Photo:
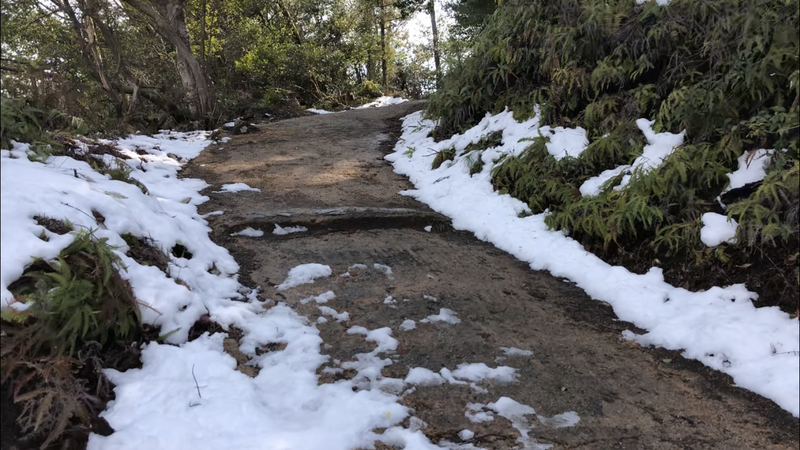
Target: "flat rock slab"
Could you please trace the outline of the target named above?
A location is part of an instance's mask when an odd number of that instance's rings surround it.
[[[263,298],[287,303],[312,321],[323,315],[316,302],[306,300],[330,290],[337,296],[323,305],[349,314],[349,319],[318,324],[330,362],[319,370],[320,384],[354,375],[338,366],[376,348],[361,335],[345,333],[351,327],[390,328],[399,345],[381,375],[402,380],[413,367],[454,370],[463,363],[484,363],[490,367],[505,365],[516,369],[516,381],[509,383],[483,382],[460,385],[418,386],[401,399],[424,424],[416,423],[432,442],[461,442],[458,432],[469,428],[475,435],[468,442],[486,449],[516,448],[520,434],[509,421],[496,415],[491,422],[474,423],[465,415],[468,403],[487,404],[505,396],[536,409],[539,418],[529,417],[530,435],[538,442],[560,448],[682,449],[687,448],[799,448],[798,420],[769,401],[733,386],[730,378],[667,350],[647,349],[620,339],[621,331],[634,327],[616,320],[609,306],[591,299],[571,283],[542,272],[532,272],[527,265],[468,234],[452,230],[447,219],[397,192],[413,187],[382,160],[399,133],[399,118],[422,107],[422,103],[410,102],[395,106],[300,118],[268,124],[252,135],[238,136],[195,159],[186,171],[213,184],[209,192],[226,183],[243,182],[262,191],[212,195],[203,212],[222,210],[225,214],[209,217],[215,240],[228,248],[240,263],[243,282],[263,288]],[[292,267],[306,263],[327,264],[334,275],[281,292],[275,289]],[[581,417],[577,426],[557,428],[543,418],[574,410]],[[420,322],[444,308],[454,311],[460,323]],[[274,225],[306,227],[307,231],[273,236]],[[247,227],[264,230],[263,238],[230,235]],[[530,355],[506,355],[501,347],[528,350]],[[415,329],[400,329],[406,320],[414,320]],[[391,267],[390,276],[374,263]]]

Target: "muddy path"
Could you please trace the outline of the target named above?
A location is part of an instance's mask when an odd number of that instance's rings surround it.
[[[462,363],[484,363],[490,367],[505,365],[518,369],[515,382],[418,386],[401,400],[424,425],[417,424],[432,442],[462,442],[457,433],[465,428],[475,432],[468,442],[485,449],[517,448],[520,431],[509,421],[495,414],[494,420],[476,423],[467,418],[467,404],[487,404],[505,396],[536,409],[537,416],[528,423],[534,441],[560,448],[682,449],[687,448],[799,448],[798,420],[765,399],[735,387],[730,378],[670,351],[643,348],[620,339],[621,330],[636,328],[616,319],[608,306],[587,297],[577,286],[543,272],[533,272],[525,264],[468,234],[452,230],[447,219],[397,192],[413,187],[382,159],[399,135],[399,118],[423,106],[412,102],[390,107],[297,118],[265,125],[258,131],[209,148],[186,168],[188,175],[205,179],[214,186],[205,191],[211,198],[201,212],[224,211],[209,218],[215,240],[229,249],[239,262],[243,283],[263,287],[262,297],[290,304],[313,321],[322,315],[316,305],[299,301],[332,290],[337,297],[325,305],[350,315],[342,323],[332,319],[318,325],[330,362],[319,370],[320,383],[353,376],[338,366],[376,348],[361,335],[345,333],[352,325],[374,329],[388,326],[399,343],[382,375],[404,379],[412,367],[455,370]],[[292,267],[306,262],[330,265],[334,276],[284,291],[274,289]],[[559,428],[545,418],[574,410],[581,418],[576,426]],[[423,323],[419,320],[438,314],[443,307],[454,311],[461,323]],[[214,194],[222,184],[243,182],[262,191]],[[303,226],[309,231],[281,235],[271,234],[277,223],[280,227]],[[248,226],[265,231],[264,237],[230,236]],[[505,354],[501,347],[528,350],[530,354]],[[414,319],[416,328],[404,331],[400,325]],[[477,406],[470,414],[487,411]],[[390,275],[379,265],[391,267]]]

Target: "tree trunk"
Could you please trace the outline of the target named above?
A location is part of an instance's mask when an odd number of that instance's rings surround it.
[[[295,42],[299,45],[303,44],[303,39],[298,27],[297,26],[295,21],[290,12],[286,6],[283,0],[277,0],[278,6],[288,23],[292,31]]]
[[[213,109],[214,97],[213,87],[198,60],[191,51],[188,29],[185,18],[185,0],[123,0],[123,2],[151,18],[155,23],[157,31],[176,48],[176,67],[182,83],[186,100],[189,106],[190,113],[196,118],[207,118]]]
[[[388,88],[387,67],[386,40],[386,33],[385,0],[379,0],[380,14],[379,22],[380,24],[380,35],[381,57],[382,88],[386,89]]]
[[[435,4],[434,0],[429,0],[429,4],[428,8],[431,21],[433,51],[436,75],[436,84],[438,89],[441,79],[441,67],[440,63],[439,40],[438,30],[436,21]]]
[[[206,0],[202,0],[201,3],[202,12],[201,15],[201,59],[203,68],[207,68],[206,53],[206,43],[207,37],[206,26],[207,4]]]

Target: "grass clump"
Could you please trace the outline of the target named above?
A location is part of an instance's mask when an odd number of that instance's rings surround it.
[[[120,276],[121,262],[104,238],[99,239],[88,231],[76,232],[74,241],[53,260],[36,260],[10,288],[17,301],[30,304],[22,310],[9,307],[2,311],[3,336],[0,345],[2,360],[0,383],[11,382],[14,402],[21,406],[17,421],[29,444],[45,448],[57,440],[70,428],[90,429],[93,421],[105,405],[101,399],[110,396],[109,386],[100,368],[104,365],[99,359],[99,353],[113,348],[126,349],[126,343],[138,338],[142,328],[138,304],[127,281]]]
[[[456,152],[454,148],[450,148],[437,152],[432,163],[432,169],[437,169],[446,161],[451,161],[455,160]]]

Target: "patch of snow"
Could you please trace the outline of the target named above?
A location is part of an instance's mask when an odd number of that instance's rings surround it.
[[[332,276],[332,271],[329,266],[315,263],[309,263],[307,264],[302,264],[291,269],[283,283],[282,283],[275,288],[280,291],[281,291],[304,284],[313,283],[315,279]]]
[[[589,144],[586,134],[586,130],[580,127],[574,129],[561,127],[551,128],[547,126],[538,128],[542,136],[549,137],[549,142],[545,145],[548,151],[557,161],[567,156],[577,158]]]
[[[231,233],[231,236],[237,236],[256,237],[260,237],[264,235],[264,231],[255,229],[248,227],[238,232]]]
[[[647,139],[648,143],[643,149],[643,154],[634,160],[630,170],[631,173],[624,175],[619,185],[614,188],[618,190],[624,187],[630,180],[636,171],[646,173],[660,166],[666,158],[678,147],[684,143],[685,131],[677,134],[667,132],[659,133],[655,133],[652,129],[652,125],[656,122],[645,119],[639,119],[635,122]]]
[[[273,230],[273,234],[278,235],[285,235],[300,232],[305,232],[309,230],[305,227],[301,226],[289,227],[282,227],[275,223],[275,229]]]
[[[367,265],[358,263],[356,264],[354,264],[349,267],[348,270],[358,269],[361,270],[365,270],[369,267]]]
[[[558,428],[571,427],[576,425],[580,421],[580,417],[577,412],[573,411],[569,411],[550,417],[546,417],[538,416],[539,422],[544,425],[550,427],[554,428]]]
[[[393,274],[393,272],[390,266],[382,264],[377,263],[373,263],[373,268],[384,273],[387,277],[391,277]]]
[[[455,378],[472,381],[476,381],[489,380],[500,383],[510,383],[514,381],[516,376],[514,367],[500,366],[496,368],[490,368],[484,363],[464,363],[459,365],[457,369],[452,372],[452,376]]]
[[[619,184],[612,189],[620,190],[628,184],[634,173],[638,172],[644,174],[661,165],[666,158],[678,147],[683,143],[685,132],[675,134],[666,132],[662,133],[656,133],[651,129],[654,122],[639,118],[636,123],[647,139],[648,145],[644,146],[642,155],[637,158],[631,165],[624,165],[616,168],[603,171],[600,175],[590,178],[581,185],[580,191],[583,196],[592,196],[600,194],[601,186],[611,179],[624,174]]]
[[[429,232],[433,231],[432,230],[432,226],[430,225],[425,227],[424,226],[424,231]]]
[[[495,411],[499,415],[510,421],[512,426],[521,434],[518,440],[524,448],[543,449],[550,448],[551,445],[540,444],[534,439],[529,436],[531,426],[528,420],[525,416],[530,415],[536,415],[535,411],[532,407],[520,403],[508,397],[501,397],[496,402],[490,403],[485,407]]]
[[[416,328],[416,324],[414,320],[407,319],[402,322],[400,326],[400,330],[405,331],[407,331],[412,330]]]
[[[732,173],[726,174],[729,179],[729,184],[723,192],[742,187],[747,184],[757,182],[763,180],[766,176],[766,172],[771,163],[771,156],[774,150],[760,149],[751,152],[744,152],[738,159],[738,169]]]
[[[329,316],[333,318],[338,322],[344,322],[349,320],[349,313],[345,312],[339,313],[332,308],[325,306],[318,306],[318,308],[323,315]]]
[[[453,325],[457,324],[462,321],[457,317],[455,312],[449,309],[445,308],[441,308],[438,314],[434,315],[430,315],[419,321],[422,323],[428,323],[443,322],[448,323]]]
[[[383,302],[385,304],[395,304],[398,302],[390,295],[385,298]]]
[[[204,214],[199,217],[205,218],[203,219],[210,217],[224,214],[224,211],[220,210],[218,210],[205,214]]]
[[[751,301],[758,297],[741,285],[711,288],[701,292],[693,292],[672,286],[665,281],[661,269],[653,268],[644,274],[635,274],[622,267],[608,265],[562,232],[548,229],[544,213],[519,217],[520,213],[531,213],[526,204],[508,195],[501,195],[494,190],[488,175],[498,159],[506,155],[519,155],[529,144],[524,139],[538,136],[539,115],[523,122],[515,122],[509,110],[494,115],[489,114],[470,130],[437,143],[427,136],[435,123],[423,119],[420,111],[404,118],[402,136],[387,159],[393,164],[396,172],[409,177],[416,189],[401,192],[422,202],[451,218],[454,229],[472,231],[479,239],[490,242],[499,248],[528,263],[533,270],[546,270],[555,276],[569,279],[594,299],[611,304],[618,318],[648,331],[644,335],[634,337],[637,343],[684,351],[683,355],[732,376],[737,385],[769,398],[796,416],[800,415],[800,357],[791,353],[774,355],[770,349],[776,342],[787,347],[787,351],[796,351],[800,337],[798,323],[776,307],[756,308]],[[639,120],[638,124],[649,140],[643,156],[635,163],[640,171],[655,167],[683,140],[683,134],[653,133],[649,120]],[[496,131],[503,131],[503,145],[483,152],[484,172],[471,177],[463,153],[466,146],[480,136]],[[455,164],[431,171],[431,160],[436,152],[448,148],[456,148]],[[431,149],[408,155],[409,147]]]
[[[354,334],[358,334],[366,336],[368,334],[369,330],[366,328],[362,326],[354,326],[350,328],[349,328],[346,333],[349,334],[353,335]]]
[[[372,102],[370,102],[355,108],[356,109],[362,109],[374,107],[383,107],[406,102],[409,100],[398,97],[381,96]]]
[[[470,440],[474,437],[475,433],[468,429],[463,429],[458,433],[459,437],[462,441],[466,441]]]
[[[734,243],[738,224],[735,220],[731,219],[724,215],[709,212],[703,214],[702,218],[703,226],[700,231],[701,236],[701,240],[707,247],[715,247],[724,242]]]
[[[432,296],[425,294],[427,295],[423,295],[423,299],[430,300],[428,301],[438,302],[438,300],[436,297]]]
[[[481,403],[468,403],[466,408],[465,415],[471,422],[476,423],[488,422],[494,420],[494,414],[490,411],[485,411],[482,409],[486,406]]]
[[[317,296],[314,296],[302,299],[300,301],[301,304],[306,304],[314,301],[318,304],[328,303],[327,302],[336,298],[336,294],[332,291],[328,291]]]
[[[529,350],[525,350],[513,347],[500,347],[504,354],[508,356],[516,356],[525,357],[530,356],[534,353]]]
[[[220,140],[221,143],[226,143],[232,140],[232,138],[227,136],[223,137]]]
[[[326,110],[320,109],[308,108],[310,109],[306,109],[306,111],[316,114],[331,114],[332,112]]]
[[[453,376],[452,371],[446,368],[442,368],[439,373],[448,383],[456,385],[463,385],[467,384],[467,382],[458,380]]]
[[[246,191],[253,191],[258,192],[262,191],[258,188],[251,187],[245,183],[232,183],[230,184],[226,184],[222,185],[219,191],[212,191],[215,193],[232,193]]]
[[[422,386],[431,386],[443,384],[445,381],[441,375],[428,369],[420,367],[415,367],[410,369],[404,381],[406,384],[410,384]]]

